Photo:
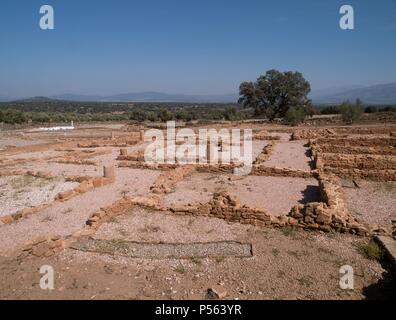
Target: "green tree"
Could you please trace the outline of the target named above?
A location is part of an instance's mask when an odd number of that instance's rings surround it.
[[[10,124],[20,124],[26,122],[27,120],[25,113],[15,110],[10,109],[3,111],[2,117],[4,122]]]
[[[261,76],[254,82],[243,82],[240,86],[240,98],[238,102],[242,104],[246,108],[253,108],[256,115],[264,115],[271,120],[277,117],[284,117],[289,109],[293,107],[298,107],[306,110],[310,107],[311,103],[307,96],[310,91],[310,85],[300,72],[282,72],[275,70],[268,70],[266,74]]]
[[[237,108],[233,106],[228,106],[223,112],[223,116],[225,120],[230,121],[236,121],[240,120],[244,118],[244,114]]]
[[[306,112],[303,109],[299,107],[294,107],[296,108],[291,108],[286,112],[285,119],[287,123],[293,126],[295,126],[305,121]]]
[[[351,104],[348,100],[340,105],[339,108],[342,119],[345,123],[350,124],[354,123],[360,119],[363,113],[363,108],[361,103],[358,99],[355,104]]]
[[[130,113],[129,118],[130,120],[143,121],[147,120],[147,114],[143,110],[137,109],[135,110],[134,110]]]
[[[173,119],[173,114],[167,109],[163,108],[159,110],[158,114],[158,118],[163,122],[169,121]]]

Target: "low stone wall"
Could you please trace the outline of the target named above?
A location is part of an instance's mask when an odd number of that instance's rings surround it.
[[[396,170],[381,170],[371,169],[373,170],[368,169],[342,168],[336,167],[324,166],[322,171],[327,174],[335,174],[338,176],[345,178],[353,178],[366,179],[376,181],[396,181]]]
[[[82,229],[72,235],[75,238],[82,236],[92,235],[101,225],[109,219],[114,217],[125,213],[135,205],[131,198],[124,197],[114,203],[108,207],[102,208],[98,211],[92,214],[88,220],[87,219],[86,226]]]
[[[112,179],[107,178],[103,177],[94,177],[96,178],[91,178],[88,180],[83,180],[78,187],[77,187],[72,190],[62,192],[58,194],[55,198],[55,200],[64,201],[68,200],[80,194],[82,194],[90,191],[94,189],[95,188],[97,188],[113,183]]]
[[[62,250],[65,246],[65,241],[60,236],[56,235],[52,235],[47,237],[40,237],[32,240],[26,243],[22,246],[16,250],[19,258],[24,258],[30,255],[38,257],[49,257]]]
[[[114,182],[110,179],[102,177],[82,177],[75,176],[71,177],[68,177],[64,180],[69,181],[78,182],[81,184],[74,189],[58,193],[55,197],[54,201],[44,203],[35,207],[31,208],[24,208],[13,214],[0,217],[0,223],[5,224],[9,224],[17,221],[27,217],[34,214],[38,213],[54,204],[57,200],[63,202],[68,200],[76,196],[90,191],[96,188],[104,186]],[[30,175],[36,177],[45,178],[49,179],[54,177],[48,173],[38,171],[38,172],[29,171],[25,172],[18,171],[16,172],[7,172],[11,175],[18,175],[15,173],[19,173],[19,175]]]
[[[182,180],[188,175],[195,171],[195,167],[192,165],[187,165],[181,166],[173,170],[161,174],[156,180],[150,189],[152,193],[160,194],[164,194],[169,193],[173,191],[175,186],[178,182]]]
[[[251,224],[257,226],[268,226],[272,224],[280,226],[285,225],[289,222],[289,218],[285,217],[277,217],[273,216],[265,210],[253,208],[244,205],[242,206],[238,198],[230,195],[225,192],[215,193],[212,199],[207,203],[201,203],[194,205],[179,207],[174,207],[164,208],[165,210],[170,211],[175,214],[186,215],[192,215],[213,217],[223,219],[232,222],[236,222],[246,224]]]
[[[346,178],[358,178],[379,181],[396,181],[396,157],[392,155],[358,154],[349,154],[323,153],[321,148],[320,139],[315,140],[310,140],[309,144],[311,147],[316,170],[325,174],[335,174],[338,176]],[[381,146],[377,147],[361,146],[353,146],[353,148],[361,148],[366,149],[375,148],[376,150],[384,148],[392,149],[392,146]],[[343,148],[348,148],[350,142],[341,141],[339,145]],[[366,144],[367,139],[353,139],[358,141],[358,143]],[[335,145],[333,151],[336,151],[337,145]],[[377,139],[369,139],[373,141]]]
[[[148,163],[140,161],[121,161],[118,165],[118,167],[126,168],[141,169],[160,170],[167,171],[172,170],[178,167],[180,167],[180,164],[168,164],[152,163]]]
[[[336,134],[335,130],[327,128],[323,129],[315,129],[317,130],[311,129],[303,129],[297,130],[292,133],[291,140],[298,140],[315,139],[321,137],[330,137],[335,135]]]
[[[327,138],[321,137],[315,140],[318,145],[324,144],[328,144],[347,147],[348,146],[359,147],[357,146],[364,147],[388,147],[396,145],[396,138],[388,137],[367,137],[349,138],[345,137]]]
[[[384,134],[388,135],[395,131],[396,130],[396,126],[391,126],[387,127],[381,126],[383,127],[356,127],[342,128],[338,128],[336,129],[337,133],[346,134],[363,134],[367,135],[376,134]]]
[[[317,176],[317,171],[308,171],[298,170],[286,168],[268,167],[264,165],[253,165],[251,171],[248,175],[265,176],[277,176],[290,177],[309,178]],[[118,164],[118,167],[127,167],[137,169],[146,169],[167,171],[176,169],[183,166],[179,164],[150,164],[142,162],[124,161]],[[210,164],[199,164],[190,166],[194,166],[197,172],[206,173],[233,174],[235,169],[241,166],[237,164],[208,165]]]
[[[304,205],[298,205],[293,207],[289,215],[298,221],[298,225],[310,229],[317,229],[328,232],[332,230],[343,233],[350,233],[365,236],[376,234],[391,234],[391,226],[375,225],[371,225],[355,218],[350,214],[346,206],[343,195],[342,188],[338,179],[333,176],[322,176],[319,177],[319,184],[324,202],[318,203],[311,203]]]
[[[317,173],[316,171],[306,171],[295,169],[283,168],[273,167],[269,167],[262,165],[254,165],[250,174],[250,175],[261,176],[277,176],[290,177],[307,178],[316,177]]]
[[[338,167],[348,169],[361,169],[374,170],[389,170],[396,169],[396,157],[392,156],[380,155],[359,155],[361,154],[355,155],[342,154],[330,153],[322,153],[321,156],[326,166],[333,167]]]
[[[332,145],[334,144],[328,143],[326,144],[316,145],[316,150],[321,153],[331,153],[346,154],[353,155],[351,154],[362,155],[366,154],[379,155],[396,155],[396,148],[391,146],[375,147],[348,146]]]
[[[262,152],[258,155],[254,162],[254,164],[261,164],[267,161],[271,155],[273,151],[275,146],[275,142],[271,141],[264,147],[264,148]]]
[[[53,161],[52,162],[63,164],[67,164],[82,165],[90,165],[97,166],[99,165],[98,162],[92,160],[78,159],[70,158],[66,158],[64,159]]]
[[[26,175],[38,178],[49,179],[55,178],[54,177],[54,176],[47,172],[41,171],[34,171],[28,170],[30,171],[22,170],[4,170],[0,171],[0,176],[11,176]]]
[[[140,139],[134,137],[130,138],[126,137],[121,137],[112,139],[111,138],[94,141],[90,141],[85,143],[78,143],[77,146],[79,148],[88,148],[109,147],[126,147],[129,145],[135,145],[141,142]]]
[[[119,155],[116,160],[123,161],[133,161],[144,162],[145,160],[145,154],[144,150],[137,150],[139,151],[135,151],[133,154],[127,155]]]
[[[31,208],[24,208],[13,214],[0,217],[0,224],[9,224],[19,220],[25,218],[30,215],[36,214],[52,205],[52,203],[45,203],[38,206]]]
[[[280,136],[272,135],[266,130],[262,130],[258,132],[253,134],[253,140],[280,140],[281,138]]]
[[[344,201],[342,188],[338,179],[334,176],[322,176],[318,177],[319,181],[319,185],[324,202],[310,203],[303,205],[295,205],[288,214],[283,216],[274,216],[265,210],[250,207],[245,205],[241,206],[239,199],[235,196],[231,196],[226,192],[215,193],[212,199],[207,203],[195,203],[177,207],[173,206],[166,206],[161,203],[161,198],[157,196],[141,197],[133,199],[133,204],[155,210],[164,211],[169,211],[176,214],[214,217],[224,219],[228,221],[259,226],[267,226],[271,225],[277,227],[288,226],[294,226],[309,229],[319,230],[327,232],[334,231],[344,233],[356,234],[362,236],[367,236],[375,234],[392,234],[392,227],[388,225],[369,224],[357,219],[350,214]]]

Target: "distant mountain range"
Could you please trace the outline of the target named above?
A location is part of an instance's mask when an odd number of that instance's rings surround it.
[[[236,102],[239,96],[235,94],[203,95],[196,95],[174,94],[169,94],[157,92],[139,92],[137,93],[129,93],[107,96],[95,96],[81,95],[67,94],[51,96],[50,98],[59,100],[80,101],[92,101],[115,102],[198,102]]]
[[[340,103],[347,100],[354,101],[359,98],[366,104],[396,104],[396,83],[391,83],[389,84],[385,84],[369,86],[360,86],[340,87],[336,87],[314,91],[311,95],[311,99],[316,103]]]
[[[222,103],[235,103],[238,99],[238,94],[224,94],[202,95],[170,94],[158,92],[137,92],[106,96],[92,95],[84,95],[68,94],[56,95],[48,97],[37,97],[18,100],[28,102],[42,102],[54,100],[90,102],[184,102],[201,103],[205,102]],[[312,91],[310,97],[314,103],[321,104],[337,104],[347,100],[353,101],[359,98],[366,104],[396,104],[396,83],[385,84],[369,86],[361,86],[357,85],[338,87],[334,87]],[[0,101],[7,101],[16,100],[5,96],[0,95]]]

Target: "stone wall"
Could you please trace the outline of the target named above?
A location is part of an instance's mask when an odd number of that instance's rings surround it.
[[[92,178],[93,177],[76,176],[72,176],[65,179],[67,181],[79,182],[80,184],[74,189],[58,193],[55,197],[54,201],[44,203],[35,207],[22,209],[17,212],[13,214],[0,217],[0,223],[9,224],[27,217],[33,214],[38,213],[47,208],[57,201],[63,202],[68,200],[80,194],[91,191],[95,188],[101,187],[109,184],[115,182],[110,179],[102,177],[98,177]],[[51,174],[39,171],[36,172],[32,171],[22,172],[24,171],[7,171],[9,172],[3,172],[3,176],[5,173],[8,175],[29,175],[31,176],[49,179],[54,178]]]
[[[292,133],[291,140],[298,140],[315,139],[321,137],[328,137],[333,136],[337,133],[332,129],[324,128],[326,129],[315,129],[317,130],[311,129],[303,129],[297,130]]]
[[[299,226],[311,229],[317,229],[328,232],[332,230],[343,233],[350,233],[365,236],[376,234],[390,234],[391,230],[390,226],[376,225],[371,225],[355,218],[349,213],[344,199],[341,185],[337,177],[333,176],[322,176],[319,177],[319,184],[324,202],[318,203],[311,203],[304,205],[298,205],[293,207],[289,215],[297,220]]]
[[[253,136],[253,140],[270,140],[268,141],[275,140],[280,140],[281,138],[280,136],[272,135],[266,130],[261,130],[257,133],[254,133]]]
[[[393,155],[394,149],[393,145],[388,145],[393,142],[387,138],[372,138],[344,139],[340,138],[339,140],[334,140],[318,139],[308,141],[311,147],[316,169],[320,172],[327,174],[335,174],[338,176],[346,178],[359,178],[380,181],[396,181],[396,157]],[[355,153],[362,148],[368,151],[364,154]],[[335,153],[340,148],[344,149],[347,153]],[[373,153],[378,150],[379,154],[369,154],[370,150]],[[324,153],[323,150],[332,151],[332,153]],[[381,151],[385,150],[384,155]]]
[[[340,146],[345,146],[345,147],[349,146],[372,147],[390,147],[390,146],[394,147],[396,144],[396,138],[386,137],[360,137],[354,138],[342,137],[338,136],[338,137],[329,138],[325,138],[321,137],[315,140],[318,145],[324,144],[328,144]]]
[[[357,154],[351,155],[347,154],[327,153],[322,153],[321,156],[326,166],[333,167],[339,167],[347,169],[351,169],[356,168],[356,169],[379,170],[387,170],[394,171],[396,168],[396,157],[388,155],[377,155]]]
[[[169,193],[173,191],[175,186],[178,182],[182,180],[188,175],[195,171],[195,167],[192,165],[186,165],[178,167],[173,170],[161,174],[156,180],[150,189],[152,193],[160,194],[164,194]]]
[[[342,188],[338,179],[334,176],[319,176],[319,185],[323,199],[323,202],[305,204],[305,205],[295,205],[288,214],[283,216],[275,216],[263,209],[253,208],[245,205],[241,205],[239,199],[235,196],[230,195],[226,192],[215,193],[212,199],[207,203],[196,203],[183,206],[165,206],[161,203],[161,199],[157,197],[142,197],[134,199],[134,204],[156,210],[165,211],[169,211],[176,214],[215,217],[229,221],[258,226],[267,226],[271,225],[277,227],[288,226],[294,226],[309,229],[319,230],[327,232],[334,231],[344,233],[356,234],[362,236],[367,236],[375,234],[392,234],[392,227],[387,225],[371,225],[355,218],[350,214],[344,201]]]
[[[91,160],[82,159],[70,158],[63,158],[65,159],[57,160],[53,161],[53,162],[62,164],[66,164],[83,165],[90,165],[97,166],[98,164],[98,162]]]
[[[275,142],[271,141],[264,147],[264,148],[260,154],[257,157],[254,162],[254,164],[261,164],[267,161],[271,155],[273,151],[275,146]]]
[[[336,145],[329,143],[323,143],[316,146],[316,150],[321,153],[328,153],[351,154],[359,154],[388,155],[396,155],[396,147],[386,146],[380,147],[374,146],[368,147],[345,145]]]
[[[65,241],[60,236],[56,235],[52,235],[47,237],[40,237],[32,240],[26,243],[22,246],[16,250],[18,254],[19,258],[24,258],[30,255],[38,257],[49,257],[62,250],[65,246]]]
[[[309,178],[314,177],[318,174],[317,173],[316,171],[306,171],[295,169],[283,168],[273,167],[269,167],[262,165],[254,165],[252,168],[251,175],[260,176],[277,176],[290,177]]]

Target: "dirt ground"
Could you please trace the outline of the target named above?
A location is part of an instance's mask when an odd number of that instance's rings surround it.
[[[227,292],[227,299],[371,299],[389,297],[394,290],[387,271],[377,262],[367,259],[359,253],[358,247],[368,240],[352,236],[277,229],[263,229],[245,225],[231,224],[215,218],[202,218],[176,217],[170,214],[135,210],[105,225],[94,237],[100,239],[122,239],[134,241],[177,243],[190,243],[206,241],[233,240],[252,243],[254,256],[250,258],[226,258],[218,257],[199,259],[195,258],[183,259],[135,259],[96,253],[90,253],[68,249],[55,257],[47,258],[34,258],[22,261],[3,259],[0,264],[0,298],[5,299],[23,298],[32,299],[206,299],[207,289],[216,286]],[[42,290],[39,286],[40,275],[39,270],[42,265],[51,265],[55,271],[55,288],[51,291]],[[355,277],[354,290],[342,290],[339,286],[340,275],[339,268],[346,264],[354,267]]]
[[[355,215],[371,223],[386,223],[387,221],[396,220],[396,182],[374,182],[359,180],[357,188],[352,184],[347,182],[344,188],[348,206]]]
[[[223,175],[204,173],[197,173],[186,178],[177,184],[174,192],[169,194],[165,198],[165,203],[170,206],[175,205],[185,205],[189,203],[207,202],[212,198],[213,193],[227,190],[232,194],[237,195],[242,203],[254,207],[267,210],[274,215],[285,215],[290,211],[291,207],[297,203],[317,202],[321,199],[317,180],[312,179],[281,177],[259,176],[236,177],[232,175]],[[273,199],[282,199],[282,201],[276,201]]]
[[[225,292],[224,299],[354,299],[381,299],[395,297],[395,277],[387,263],[368,254],[363,248],[370,248],[371,238],[335,232],[309,231],[294,227],[264,227],[227,221],[210,216],[179,214],[168,208],[190,207],[212,201],[216,193],[225,192],[232,198],[238,198],[241,206],[266,211],[277,219],[285,218],[294,206],[323,201],[308,139],[291,141],[291,133],[297,128],[258,124],[242,124],[258,132],[264,129],[280,139],[272,141],[253,140],[253,160],[261,155],[266,160],[258,165],[270,170],[263,175],[238,176],[230,173],[209,171],[203,172],[194,171],[183,176],[171,176],[177,169],[145,168],[143,162],[119,159],[121,152],[134,156],[148,145],[139,139],[139,127],[115,123],[107,124],[80,125],[72,132],[43,133],[19,130],[0,133],[0,299],[205,299],[210,287]],[[351,214],[365,222],[389,224],[396,218],[395,181],[374,181],[358,179],[342,179],[342,191]],[[54,254],[20,254],[20,248],[38,238],[45,238],[56,234],[66,245]],[[55,288],[51,291],[41,289],[39,283],[41,275],[39,271],[42,265],[53,266],[55,273]],[[340,266],[351,265],[354,271],[354,290],[340,289]],[[106,213],[124,199],[135,200],[122,208],[120,213],[92,226],[93,214]],[[59,200],[59,194],[83,186],[82,180],[93,184],[90,189]],[[110,246],[115,253],[109,254],[101,244],[88,252],[81,249],[81,241],[89,241]],[[183,258],[164,257],[164,249],[174,245],[182,248]],[[31,215],[14,217],[22,210],[36,207],[44,203],[49,204]],[[170,187],[155,193],[152,188],[159,181]],[[114,168],[115,178],[104,177],[104,167]],[[211,246],[205,258],[198,256],[204,246]],[[243,248],[242,256],[225,254]],[[348,127],[341,132],[340,136],[353,129]],[[267,155],[266,146],[274,145]],[[39,172],[47,174],[49,178],[40,177]],[[138,251],[133,251],[133,244],[140,247]],[[132,259],[127,252],[135,252]],[[92,181],[100,181],[95,187]],[[80,236],[88,229],[88,235]],[[247,255],[246,248],[252,248]]]

